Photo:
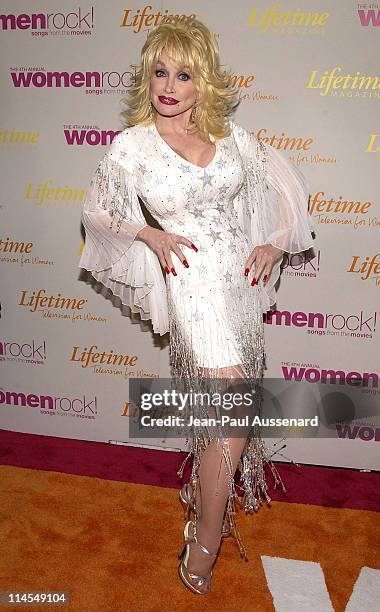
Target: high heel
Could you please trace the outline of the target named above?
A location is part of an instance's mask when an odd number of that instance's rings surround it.
[[[188,571],[187,565],[190,552],[190,543],[197,544],[201,549],[201,550],[210,556],[216,558],[218,554],[218,550],[216,553],[212,553],[204,546],[197,541],[196,532],[196,527],[194,521],[187,521],[184,531],[184,536],[185,542],[183,550],[178,556],[181,561],[178,567],[178,573],[185,586],[195,593],[205,595],[209,593],[211,588],[212,569],[211,568],[210,573],[205,576],[194,574]],[[192,536],[190,536],[189,531],[190,526],[192,526],[193,532]],[[206,590],[199,589],[205,585],[206,585]]]
[[[196,497],[194,493],[195,487],[194,489],[191,483],[186,483],[181,489],[179,493],[179,498],[184,511],[184,519],[187,523],[190,518],[190,513],[192,512],[197,515],[195,504]],[[225,513],[222,528],[221,537],[226,538],[231,536],[231,528],[229,524],[228,520]]]
[[[184,519],[187,523],[189,520],[191,511],[195,512],[195,507],[193,499],[193,490],[190,483],[183,486],[179,493],[179,498],[183,508],[184,512]]]

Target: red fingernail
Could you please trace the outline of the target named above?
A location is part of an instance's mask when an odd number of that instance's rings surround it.
[[[251,286],[255,285],[257,282],[256,278],[253,278],[251,284]]]
[[[183,260],[183,265],[187,268],[189,268],[189,264],[188,264],[187,260]]]
[[[177,274],[174,268],[171,268],[171,271],[175,277]]]
[[[191,244],[191,248],[193,248],[197,253],[198,249],[192,242]]]
[[[246,268],[244,274],[246,276],[248,276],[249,272],[249,268]]]
[[[268,277],[268,275],[264,275],[263,279],[263,283],[265,283]]]
[[[171,272],[170,271],[168,267],[166,265],[165,267],[165,271],[167,274]]]

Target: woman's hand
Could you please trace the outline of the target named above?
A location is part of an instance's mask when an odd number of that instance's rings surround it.
[[[251,285],[255,285],[257,282],[262,272],[264,272],[263,282],[265,283],[270,274],[275,263],[283,258],[284,251],[270,244],[263,245],[259,245],[254,248],[246,263],[245,276],[248,276],[252,264],[255,263],[253,274],[253,279]]]
[[[135,238],[144,242],[156,253],[166,273],[172,272],[174,276],[176,273],[172,260],[170,252],[173,251],[179,258],[185,267],[190,267],[182,251],[177,245],[181,243],[191,248],[196,251],[199,251],[192,242],[183,236],[157,229],[147,225],[138,232]]]

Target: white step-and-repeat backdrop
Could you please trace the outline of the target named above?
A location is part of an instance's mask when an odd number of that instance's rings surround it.
[[[315,255],[303,264],[297,255],[285,260],[275,315],[266,322],[267,377],[301,380],[316,389],[336,378],[332,391],[339,395],[339,383],[362,380],[362,396],[378,404],[380,279],[380,246],[379,169],[380,135],[379,113],[380,81],[378,72],[380,5],[347,1],[307,0],[295,2],[199,0],[149,4],[127,0],[80,2],[44,0],[34,3],[11,0],[2,2],[0,18],[1,41],[0,72],[2,103],[0,138],[1,171],[0,222],[1,311],[0,326],[0,428],[16,431],[90,440],[128,442],[128,378],[168,376],[168,338],[153,336],[150,326],[129,317],[90,284],[80,279],[77,266],[84,240],[80,222],[81,207],[91,176],[113,138],[123,127],[120,122],[121,100],[131,86],[142,45],[150,28],[166,19],[200,18],[217,34],[223,63],[232,69],[242,94],[235,120],[278,149],[304,172],[310,185],[308,208],[316,234]],[[334,424],[334,400],[321,409],[330,427],[330,437],[288,440],[285,455],[307,463],[379,469],[380,424],[375,411],[357,416],[350,425]],[[91,365],[85,355],[90,350],[124,356],[124,366]],[[144,440],[147,445],[184,448],[183,441]]]

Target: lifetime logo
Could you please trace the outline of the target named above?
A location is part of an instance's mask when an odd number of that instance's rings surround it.
[[[357,71],[355,76],[353,76],[349,73],[343,76],[336,73],[342,73],[342,69],[340,66],[336,66],[329,71],[325,70],[322,77],[317,77],[318,73],[318,70],[313,70],[306,86],[307,88],[320,90],[319,94],[322,96],[326,96],[331,91],[333,95],[337,95],[337,89],[345,90],[351,90],[355,92],[365,89],[367,93],[368,89],[379,90],[380,88],[379,78],[377,76],[363,75]],[[378,91],[376,97],[379,96]]]
[[[376,133],[370,135],[370,140],[367,148],[365,152],[372,153],[380,153],[380,135]]]
[[[28,182],[24,200],[31,200],[37,206],[61,208],[74,207],[81,207],[85,196],[85,190],[80,188],[73,188],[68,186],[67,184],[63,187],[59,186],[53,187],[51,185],[51,178],[43,183],[34,187],[32,182]]]
[[[249,27],[258,26],[261,32],[267,32],[270,27],[275,29],[280,28],[284,28],[295,27],[297,32],[299,27],[306,27],[319,28],[324,26],[331,13],[318,13],[317,11],[309,12],[305,12],[298,9],[281,12],[282,3],[274,3],[271,8],[265,8],[259,15],[256,8],[252,8],[248,23]]]
[[[20,300],[19,300],[18,305],[26,307],[32,312],[49,308],[72,310],[82,310],[88,299],[68,298],[63,296],[59,293],[55,295],[46,295],[46,289],[40,289],[37,291],[32,291],[31,293],[25,290],[21,292]]]
[[[363,280],[366,280],[376,278],[376,284],[380,286],[380,253],[376,253],[371,259],[367,255],[362,262],[361,257],[357,255],[353,256],[350,268],[346,270],[346,272],[360,274],[363,276],[359,277]]]
[[[132,33],[138,33],[142,31],[143,27],[147,30],[160,24],[165,23],[174,23],[178,21],[184,21],[197,18],[195,13],[189,15],[181,14],[169,14],[169,10],[167,9],[162,12],[158,11],[156,12],[152,12],[153,7],[151,5],[147,5],[142,10],[138,9],[134,15],[131,9],[126,9],[124,12],[124,16],[120,27],[129,27],[134,28]]]
[[[85,368],[99,364],[133,366],[135,365],[138,359],[138,355],[131,355],[119,353],[114,353],[113,348],[108,352],[99,350],[97,345],[93,345],[90,347],[85,347],[82,349],[78,346],[74,346],[71,354],[70,361],[81,363],[81,367]]]
[[[308,210],[310,215],[318,213],[336,213],[359,214],[366,215],[374,204],[370,201],[361,202],[360,200],[355,201],[351,200],[344,200],[341,194],[336,201],[334,198],[324,199],[325,195],[324,191],[315,193],[314,195],[310,194],[308,200]]]
[[[33,246],[32,242],[28,243],[11,240],[7,236],[5,240],[0,239],[0,252],[9,253],[27,253],[27,254],[31,253]]]

